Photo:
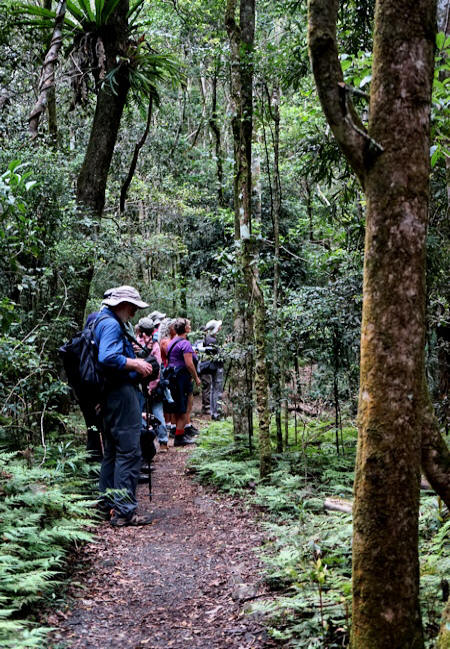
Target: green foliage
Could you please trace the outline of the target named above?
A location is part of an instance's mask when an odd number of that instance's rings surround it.
[[[66,14],[64,20],[65,24],[72,30],[84,32],[89,32],[107,26],[120,1],[121,0],[95,0],[95,5],[91,4],[90,0],[67,0],[66,5]],[[48,29],[53,28],[56,12],[30,3],[20,2],[16,4],[15,11],[21,18],[22,23]],[[132,4],[128,13],[128,17],[134,17],[143,3],[143,0],[138,0]]]
[[[324,499],[329,496],[351,499],[356,445],[356,430],[349,425],[343,429],[345,454],[337,455],[333,440],[334,432],[327,421],[309,420],[298,446],[292,445],[292,421],[290,428],[290,450],[276,457],[274,470],[267,483],[259,481],[256,458],[245,449],[233,445],[230,423],[213,424],[203,433],[190,459],[190,466],[198,479],[223,491],[238,494],[250,504],[264,510],[267,514],[263,525],[267,540],[259,553],[265,565],[264,578],[272,592],[270,598],[247,607],[246,612],[262,612],[274,638],[283,642],[286,647],[301,649],[348,647],[351,618],[351,548],[352,526],[351,515],[339,512],[327,512],[324,508]],[[442,605],[440,601],[441,581],[450,570],[450,558],[448,544],[449,521],[444,519],[444,511],[437,506],[436,496],[422,496],[420,519],[421,598],[427,642],[429,648],[436,634]]]
[[[45,457],[42,451],[28,449],[27,454],[0,451],[0,598],[2,609],[0,617],[0,646],[7,648],[41,648],[47,629],[39,626],[39,622],[29,614],[32,609],[37,610],[48,602],[60,586],[63,575],[65,557],[74,544],[91,540],[88,528],[93,522],[93,506],[92,487],[85,453],[74,447],[71,442],[54,443],[49,440]],[[70,463],[63,458],[69,451],[71,455]]]
[[[450,110],[450,37],[446,37],[444,33],[440,32],[436,37],[437,54],[434,74],[433,93],[433,109],[432,116],[433,144],[430,151],[431,159],[431,166],[434,167],[440,160],[442,164],[446,157],[450,156],[450,150],[449,146],[450,136],[450,131],[448,117]]]

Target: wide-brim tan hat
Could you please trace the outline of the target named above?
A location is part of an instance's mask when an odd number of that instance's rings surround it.
[[[133,304],[141,309],[151,306],[143,301],[139,293],[134,287],[128,286],[121,286],[113,289],[111,291],[107,298],[102,301],[102,304],[108,306],[116,306],[121,303],[126,302]]]
[[[221,320],[211,320],[205,325],[204,329],[205,331],[209,331],[210,333],[214,334],[218,332],[221,326],[223,321]]]

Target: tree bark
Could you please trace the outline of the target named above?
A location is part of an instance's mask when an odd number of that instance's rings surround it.
[[[38,134],[38,126],[41,115],[45,110],[47,106],[49,95],[49,90],[54,89],[55,81],[55,69],[62,44],[62,32],[66,8],[66,4],[65,0],[60,0],[56,11],[55,24],[48,51],[45,57],[38,90],[38,97],[29,116],[29,128],[32,139],[36,138]]]
[[[56,150],[58,145],[58,126],[57,117],[56,94],[56,84],[49,88],[47,95],[47,106],[48,126],[48,130],[53,148]],[[44,0],[44,8],[51,10],[52,0]]]
[[[217,196],[219,207],[225,207],[223,187],[223,158],[220,128],[218,124],[217,103],[217,87],[219,62],[217,59],[212,84],[211,116],[209,120],[209,125],[214,136],[215,144],[216,171],[217,177]]]
[[[128,0],[121,0],[103,33],[102,38],[106,59],[106,78],[114,71],[115,84],[113,89],[107,80],[101,85],[97,98],[96,108],[91,128],[89,141],[84,160],[77,181],[77,202],[82,212],[87,212],[95,217],[100,218],[104,209],[106,185],[112,157],[129,88],[129,76],[127,66],[118,66],[117,57],[125,54],[129,36],[128,29],[127,15],[129,4]],[[94,259],[84,259],[84,268],[80,271],[76,294],[71,296],[71,302],[78,325],[82,323],[94,270]],[[98,231],[95,225],[85,229],[89,240],[93,239]]]
[[[133,155],[128,174],[121,187],[120,200],[120,213],[124,213],[125,209],[126,201],[128,190],[134,176],[140,151],[146,141],[149,132],[152,115],[153,101],[153,94],[150,93],[146,124],[144,131],[140,139],[135,146]]]
[[[252,283],[250,242],[251,230],[251,155],[252,133],[252,52],[255,22],[255,0],[240,0],[240,12],[239,25],[236,21],[237,0],[227,0],[225,21],[230,44],[231,56],[231,87],[232,127],[235,159],[233,191],[234,196],[235,236],[238,256],[235,289],[234,341],[235,345],[233,372],[230,383],[233,407],[233,428],[236,441],[251,437],[252,426],[252,333],[253,328],[251,298]]]
[[[425,377],[424,351],[425,333],[425,247],[429,194],[429,132],[435,25],[435,4],[433,0],[377,0],[375,20],[373,68],[368,133],[364,129],[351,104],[349,89],[345,86],[337,54],[336,35],[337,0],[310,0],[309,25],[310,54],[320,100],[333,132],[364,188],[367,202],[359,412],[359,432],[354,493],[352,649],[422,649],[423,637],[419,605],[418,522],[421,450],[430,438],[423,409]],[[435,485],[440,481],[436,470]]]
[[[258,276],[257,264],[252,264],[253,297],[254,301],[254,330],[255,352],[255,388],[256,406],[258,414],[259,440],[260,478],[265,478],[270,474],[272,467],[272,453],[270,435],[270,420],[268,379],[266,361],[266,344],[265,335],[267,324],[264,296],[259,285]]]
[[[281,182],[279,168],[280,115],[279,105],[280,101],[280,88],[276,81],[271,95],[266,85],[266,90],[269,112],[274,124],[272,139],[273,151],[273,184],[271,192],[272,200],[272,215],[274,246],[273,287],[273,302],[274,324],[275,331],[280,329],[279,315],[280,273],[280,226],[281,204]],[[281,453],[283,449],[282,427],[281,420],[281,388],[282,380],[279,354],[274,354],[273,395],[274,400],[277,444],[277,452]]]

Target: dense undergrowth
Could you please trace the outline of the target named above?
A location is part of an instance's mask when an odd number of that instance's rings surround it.
[[[37,613],[50,603],[56,601],[61,586],[65,579],[65,563],[70,550],[78,543],[90,540],[89,527],[93,524],[94,485],[86,459],[86,453],[69,441],[60,439],[54,442],[48,440],[45,452],[38,448],[24,452],[10,452],[0,449],[0,648],[5,649],[43,649],[48,628],[41,626]]]
[[[290,439],[292,443],[284,453],[275,456],[275,469],[268,481],[260,482],[258,455],[245,448],[236,449],[232,437],[232,426],[227,422],[213,423],[203,435],[189,462],[199,480],[226,492],[242,496],[246,502],[263,510],[266,514],[262,523],[267,533],[268,541],[260,552],[266,567],[264,577],[273,593],[272,597],[251,607],[265,613],[272,635],[288,647],[303,649],[348,647],[351,620],[351,545],[352,519],[348,513],[324,511],[325,497],[352,498],[353,473],[356,445],[356,430],[352,427],[344,428],[342,433],[344,454],[337,454],[334,442],[334,431],[327,421],[311,421],[303,428],[301,440],[294,446],[294,434],[290,428]],[[450,572],[450,551],[447,543],[450,526],[450,521],[446,520],[435,495],[425,492],[421,496],[420,531],[421,584],[421,604],[427,647],[431,648],[439,627],[442,604],[442,581]]]

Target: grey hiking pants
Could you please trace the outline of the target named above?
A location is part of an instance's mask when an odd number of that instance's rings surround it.
[[[119,489],[124,491],[123,495],[118,494],[106,499],[107,504],[113,506],[115,510],[120,516],[131,517],[137,507],[136,492],[141,462],[140,436],[142,424],[141,404],[137,388],[130,384],[125,384],[112,390],[107,396],[104,411],[104,456],[101,467],[99,485],[100,492],[105,493],[107,489]]]
[[[202,410],[203,414],[210,414],[211,385],[212,379],[211,374],[207,373],[202,373],[200,376],[201,380],[202,392]]]
[[[210,404],[211,417],[216,418],[221,414],[222,406],[221,400],[222,396],[224,374],[223,367],[219,367],[216,371],[211,374],[211,381]]]

